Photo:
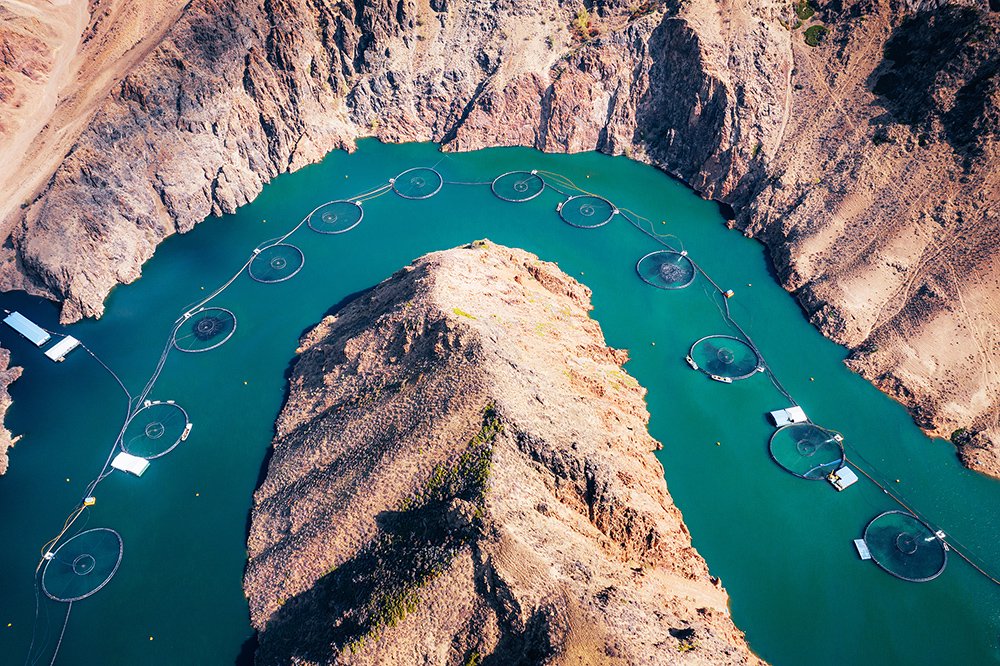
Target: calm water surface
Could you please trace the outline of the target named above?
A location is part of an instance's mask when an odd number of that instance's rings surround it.
[[[105,590],[73,605],[58,664],[235,664],[252,636],[241,586],[248,512],[284,394],[285,376],[301,333],[341,299],[375,284],[420,255],[483,238],[526,249],[558,264],[593,289],[594,312],[611,345],[631,350],[628,371],[649,389],[650,432],[665,445],[661,455],[670,491],[691,530],[694,544],[731,593],[733,617],[759,655],[775,664],[1000,664],[1000,591],[954,556],[942,577],[923,585],[899,581],[857,557],[851,542],[873,516],[896,505],[866,480],[840,494],[825,483],[799,480],[778,468],[768,457],[766,411],[787,405],[762,374],[733,385],[720,385],[689,369],[682,359],[691,342],[707,334],[728,333],[705,279],[680,292],[659,291],[639,282],[633,267],[638,257],[659,247],[620,218],[595,231],[575,229],[560,221],[554,206],[564,198],[551,190],[523,205],[499,201],[486,186],[447,185],[432,199],[410,202],[390,193],[365,204],[365,219],[350,233],[330,237],[302,228],[289,240],[305,252],[305,268],[289,282],[260,285],[244,275],[212,303],[236,313],[239,329],[227,344],[206,354],[172,353],[151,398],[178,400],[195,424],[189,441],[153,464],[141,479],[116,473],[97,487],[97,503],[74,527],[110,526],[121,532],[125,546],[121,568]],[[354,196],[412,166],[436,164],[448,181],[485,181],[513,169],[550,169],[655,221],[658,228],[679,235],[685,247],[724,287],[736,289],[733,309],[791,392],[817,423],[841,430],[851,445],[916,508],[1000,570],[1000,484],[962,469],[949,444],[924,438],[901,408],[843,367],[844,350],[821,337],[770,275],[762,246],[726,229],[715,207],[648,166],[595,154],[554,156],[523,149],[498,149],[444,157],[433,144],[390,146],[365,141],[353,156],[335,152],[322,163],[277,179],[241,211],[164,242],[138,282],[112,292],[104,319],[69,326],[137,392],[151,372],[175,317],[234,273],[259,241],[281,235],[321,202]],[[54,535],[101,466],[119,429],[127,404],[119,387],[81,350],[57,365],[4,326],[0,338],[26,373],[11,389],[15,402],[6,423],[24,438],[12,452],[12,468],[0,481],[0,663],[22,664],[30,643],[36,602],[32,580],[40,545]],[[49,663],[67,606],[43,599],[39,607],[40,663]],[[55,306],[21,294],[5,294],[0,306],[21,311],[49,328],[57,327]]]

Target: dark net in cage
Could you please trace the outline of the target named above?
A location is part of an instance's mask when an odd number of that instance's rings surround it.
[[[309,215],[307,223],[310,228],[317,232],[325,234],[337,234],[349,231],[357,226],[363,218],[364,214],[360,203],[351,201],[333,201],[320,206]]]
[[[668,250],[663,250],[647,254],[637,262],[636,269],[638,276],[646,283],[657,288],[670,290],[685,288],[693,282],[696,276],[696,271],[692,261],[684,254]]]
[[[898,578],[913,582],[925,582],[938,577],[944,570],[947,563],[947,550],[932,528],[911,514],[898,510],[883,513],[873,519],[865,528],[864,539],[873,560],[879,567]]]
[[[558,210],[560,216],[566,223],[579,228],[595,228],[607,224],[618,211],[613,204],[605,199],[594,195],[578,195],[569,198],[561,204]]]
[[[298,247],[288,244],[275,244],[261,250],[252,260],[248,268],[248,274],[253,280],[264,283],[276,283],[290,279],[302,269],[305,260],[304,255]]]
[[[732,336],[715,335],[703,338],[695,342],[690,349],[689,358],[700,370],[711,377],[726,380],[738,380],[750,377],[763,367],[763,360],[750,345]]]
[[[775,462],[790,473],[803,479],[816,480],[823,480],[831,473],[841,468],[846,460],[842,444],[835,433],[810,423],[800,423],[783,426],[772,434],[769,444],[770,455]]]
[[[203,352],[221,346],[232,336],[236,328],[236,319],[234,314],[228,310],[221,308],[214,307],[200,309],[182,322],[175,331],[173,343],[178,350],[186,352]]]
[[[129,421],[120,442],[121,449],[130,454],[151,460],[162,456],[173,450],[182,440],[186,436],[189,423],[188,415],[178,404],[166,402],[153,402],[141,408]]]
[[[425,199],[434,196],[441,188],[443,184],[443,179],[440,173],[431,168],[423,167],[418,167],[404,171],[391,181],[392,188],[399,196],[409,199]]]
[[[80,533],[66,541],[47,557],[42,576],[42,589],[49,598],[61,602],[73,602],[89,597],[104,587],[116,573],[122,559],[123,547],[122,539],[116,531],[106,528],[95,528]]]
[[[511,202],[523,202],[533,199],[541,194],[545,186],[543,179],[537,174],[524,171],[515,171],[500,175],[491,184],[492,191],[500,199]]]

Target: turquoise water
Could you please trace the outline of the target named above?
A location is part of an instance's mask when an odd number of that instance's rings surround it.
[[[903,583],[857,557],[851,543],[873,516],[896,505],[865,479],[841,494],[825,483],[800,480],[779,469],[768,457],[766,411],[787,405],[763,374],[729,386],[710,381],[682,361],[692,341],[706,335],[729,332],[704,277],[682,291],[658,291],[637,279],[635,261],[658,246],[619,217],[600,229],[580,230],[561,222],[554,208],[563,197],[549,190],[523,205],[499,201],[486,186],[447,185],[432,199],[410,202],[390,193],[365,203],[365,219],[351,232],[331,237],[302,228],[290,239],[307,257],[302,271],[287,283],[259,284],[244,275],[212,303],[235,312],[239,329],[226,345],[205,354],[172,353],[150,398],[178,400],[195,424],[189,440],[151,466],[141,480],[115,472],[96,489],[97,503],[73,527],[113,526],[125,539],[122,567],[103,591],[73,605],[59,657],[59,664],[233,664],[253,648],[241,586],[248,510],[284,395],[285,376],[301,333],[339,301],[375,284],[420,255],[483,238],[531,250],[592,287],[595,311],[610,344],[632,352],[627,368],[648,390],[652,434],[660,440],[668,487],[692,532],[694,544],[729,590],[734,618],[758,654],[776,664],[908,663],[1000,663],[1000,591],[953,556],[942,577],[925,584]],[[901,408],[843,367],[844,350],[819,336],[770,274],[761,246],[725,228],[715,207],[648,166],[595,154],[555,156],[518,148],[443,156],[432,144],[391,146],[365,141],[353,156],[335,152],[322,163],[276,179],[253,204],[164,243],[137,283],[113,291],[104,318],[67,327],[115,369],[133,393],[145,384],[176,316],[231,276],[260,241],[281,235],[321,202],[364,192],[411,166],[436,164],[449,181],[486,181],[511,169],[550,169],[655,221],[658,230],[670,231],[720,284],[737,292],[731,306],[782,381],[818,424],[837,429],[909,503],[1000,569],[1000,484],[960,468],[949,444],[924,438]],[[26,435],[12,452],[12,468],[0,481],[0,656],[1,663],[22,663],[31,639],[36,600],[31,578],[41,544],[54,535],[101,467],[121,424],[127,401],[113,380],[81,350],[55,365],[4,326],[0,338],[26,373],[12,388],[15,403],[6,421],[13,432]],[[42,598],[36,651],[47,664],[62,626],[66,606]],[[21,294],[5,294],[0,303],[54,329],[57,317],[55,306]]]

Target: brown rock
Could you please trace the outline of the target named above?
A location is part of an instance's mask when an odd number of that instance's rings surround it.
[[[729,617],[725,592],[711,578],[667,492],[646,426],[645,391],[619,367],[624,356],[606,348],[599,325],[589,317],[590,291],[536,256],[483,242],[425,256],[318,325],[305,338],[291,377],[289,398],[278,419],[274,450],[264,482],[255,494],[245,583],[253,625],[261,632],[257,664],[465,664],[475,655],[505,663],[597,664],[674,663],[682,654],[693,663],[758,663]],[[571,377],[587,377],[606,388],[599,394]]]

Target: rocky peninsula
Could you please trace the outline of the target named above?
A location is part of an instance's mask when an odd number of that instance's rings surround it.
[[[679,511],[672,503],[648,433],[644,389],[621,368],[627,354],[607,347],[599,325],[589,317],[590,290],[530,253],[481,242],[425,256],[325,319],[303,337],[291,374],[288,399],[279,416],[266,476],[254,497],[244,586],[259,639],[257,664],[559,664],[759,664],[728,614],[726,594],[693,547]]]
[[[21,3],[5,5],[0,32],[0,144],[19,157],[1,165],[0,288],[21,288],[62,302],[64,321],[99,315],[111,287],[134,280],[162,238],[254,199],[267,181],[371,135],[386,141],[436,140],[452,151],[499,145],[525,145],[548,151],[600,150],[649,162],[684,180],[732,212],[732,225],[767,244],[778,276],[821,331],[851,350],[850,366],[907,406],[922,429],[955,440],[967,465],[1000,476],[1000,315],[995,294],[1000,283],[1000,217],[1000,19],[988,0],[807,0],[803,2],[712,0],[578,3],[514,0],[454,3],[448,0],[327,2],[224,0],[148,3],[125,0],[67,0],[42,11]]]

